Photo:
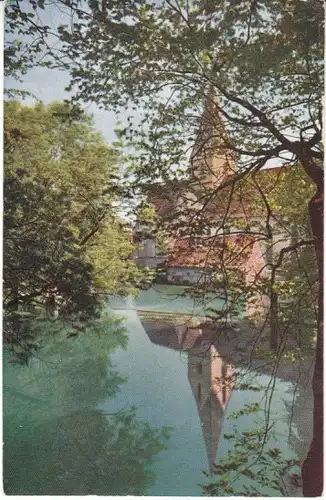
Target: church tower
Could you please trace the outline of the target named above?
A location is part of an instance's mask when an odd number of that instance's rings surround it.
[[[190,173],[194,180],[203,188],[210,189],[216,187],[220,184],[228,177],[232,175],[236,172],[236,159],[235,155],[230,149],[228,136],[222,120],[220,109],[220,104],[215,90],[211,85],[204,99],[203,108],[203,113],[200,119],[198,133],[190,159]]]

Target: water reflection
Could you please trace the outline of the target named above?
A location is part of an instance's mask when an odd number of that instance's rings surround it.
[[[188,378],[196,404],[202,429],[202,433],[205,444],[209,473],[212,474],[219,440],[221,435],[224,416],[234,384],[234,369],[225,357],[221,356],[209,337],[200,327],[187,326],[180,320],[172,319],[167,315],[160,314],[158,319],[153,313],[138,311],[143,326],[152,343],[187,353]]]
[[[4,363],[4,485],[6,494],[17,495],[84,495],[88,494],[107,495],[144,495],[153,484],[155,479],[150,466],[157,454],[163,449],[166,436],[165,430],[157,430],[137,419],[135,408],[127,407],[111,413],[99,410],[99,404],[105,399],[114,398],[124,381],[110,362],[109,355],[116,347],[125,345],[126,337],[120,327],[111,321],[91,329],[80,337],[67,339],[64,334],[44,335],[44,348],[40,350],[38,358],[33,358],[27,367],[11,365],[6,352]],[[44,328],[50,331],[52,325],[44,324]]]
[[[51,325],[42,325],[47,340],[37,359],[27,367],[9,365],[5,359],[4,370],[5,447],[4,466],[5,491],[9,494],[70,494],[186,496],[198,496],[202,494],[200,486],[207,479],[202,475],[214,462],[217,448],[217,461],[228,452],[233,443],[223,435],[232,433],[235,422],[240,433],[257,427],[251,415],[245,415],[236,421],[228,418],[232,413],[240,411],[246,404],[261,403],[263,394],[259,391],[245,390],[231,392],[233,384],[223,383],[234,372],[225,357],[227,350],[222,336],[212,346],[207,331],[201,332],[194,326],[187,329],[170,321],[160,321],[153,305],[149,315],[140,312],[142,325],[135,309],[122,312],[129,335],[128,349],[117,348],[126,345],[126,335],[109,320],[106,325],[100,325],[85,335],[67,340],[51,330]],[[293,385],[277,379],[270,416],[275,424],[274,429],[280,440],[279,445],[286,457],[293,457],[287,443],[290,417],[295,431],[299,421],[292,417]],[[174,429],[166,450],[159,453],[165,443],[164,432],[156,431],[143,422],[148,422],[154,427],[170,426]],[[268,386],[271,376],[251,372],[252,385]],[[298,399],[298,412],[302,407],[302,401]],[[121,373],[129,379],[125,384]],[[243,382],[241,371],[237,380]],[[222,377],[217,385],[215,377]],[[138,413],[130,407],[134,404]]]

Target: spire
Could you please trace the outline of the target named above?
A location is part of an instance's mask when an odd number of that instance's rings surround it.
[[[196,404],[206,450],[209,474],[213,474],[215,460],[223,423],[224,414],[232,389],[231,385],[225,392],[216,382],[224,375],[224,361],[219,355],[211,341],[202,338],[202,332],[200,328],[189,328],[169,322],[163,316],[169,313],[164,313],[161,320],[156,318],[150,318],[151,315],[157,315],[159,311],[152,311],[150,316],[144,311],[138,311],[142,324],[151,342],[177,350],[184,350],[188,352],[188,378]]]
[[[209,474],[213,474],[214,464],[216,460],[217,449],[222,429],[224,410],[219,401],[211,391],[204,404],[199,410],[199,415],[201,423],[203,436],[205,443],[208,465]]]
[[[218,444],[222,430],[223,419],[226,406],[230,396],[230,391],[224,399],[221,391],[216,389],[216,378],[222,376],[223,366],[223,361],[218,354],[214,346],[206,344],[204,340],[201,344],[190,349],[188,356],[188,377],[196,403],[202,430],[207,456],[209,472],[213,474],[213,466],[215,462]]]
[[[203,102],[203,113],[201,117],[197,136],[190,160],[190,167],[192,175],[201,186],[208,188],[216,187],[229,176],[234,174],[236,167],[235,156],[233,152],[229,149],[227,144],[228,140],[227,132],[223,123],[220,111],[220,104],[214,87],[211,85]]]

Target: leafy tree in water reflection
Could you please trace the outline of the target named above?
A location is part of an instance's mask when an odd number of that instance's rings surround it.
[[[168,436],[168,429],[152,429],[148,424],[137,419],[135,407],[128,407],[108,414],[97,408],[106,398],[115,396],[124,380],[114,368],[107,355],[116,347],[126,345],[126,335],[119,325],[111,320],[103,323],[100,329],[100,321],[81,336],[66,340],[64,333],[54,333],[54,326],[45,322],[38,326],[39,330],[47,328],[47,341],[39,356],[32,359],[27,367],[5,363],[4,390],[4,486],[7,494],[44,495],[52,494],[71,495],[93,494],[106,495],[144,495],[155,479],[151,466],[156,455],[165,448],[164,443]]]

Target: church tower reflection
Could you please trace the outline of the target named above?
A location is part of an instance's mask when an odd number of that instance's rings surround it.
[[[155,317],[155,313],[150,314],[138,311],[143,326],[151,342],[169,348],[187,353],[188,378],[196,403],[206,449],[209,473],[212,474],[222,427],[224,415],[234,384],[234,371],[232,366],[223,358],[219,354],[214,344],[205,334],[200,327],[191,327],[183,325],[179,325],[162,315]]]
[[[197,406],[207,453],[209,472],[212,473],[216,455],[218,444],[222,429],[223,418],[227,404],[229,400],[232,386],[230,381],[232,374],[232,369],[219,354],[215,347],[208,341],[202,340],[199,344],[190,349],[188,353],[188,377]]]

